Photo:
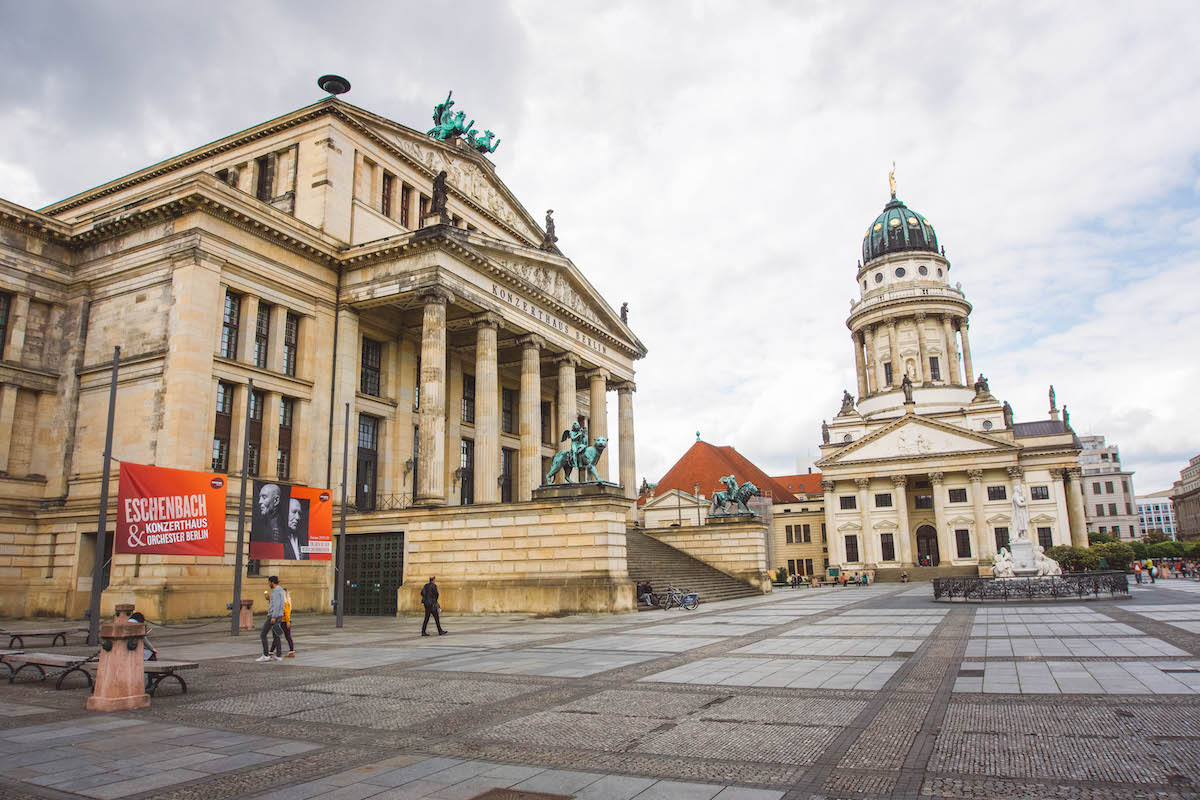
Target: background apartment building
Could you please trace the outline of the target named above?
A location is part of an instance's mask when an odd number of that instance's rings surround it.
[[[1142,536],[1133,483],[1133,472],[1123,469],[1117,444],[1107,446],[1104,435],[1079,436],[1083,448],[1079,456],[1082,478],[1087,529],[1089,533],[1107,533],[1128,539]]]

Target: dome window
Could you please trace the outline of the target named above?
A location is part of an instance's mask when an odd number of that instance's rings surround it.
[[[942,269],[938,267],[937,272],[938,277],[942,277],[943,273]]]
[[[902,222],[898,219],[895,218],[891,219],[889,224],[893,227],[899,227],[901,223]]]
[[[895,276],[900,279],[906,275],[906,271],[904,267],[900,267],[895,270]]]
[[[883,281],[883,277],[882,273],[876,273],[875,277],[875,281],[877,284],[882,282]]]
[[[918,222],[917,218],[911,216],[907,218],[907,222],[912,226],[917,226]]]
[[[864,280],[863,286],[864,290],[868,289],[868,282]]]
[[[928,274],[928,269],[925,265],[921,265],[917,268],[920,275],[924,276]]]
[[[873,230],[878,232],[878,231],[882,230],[883,225],[881,225],[883,224],[878,222],[874,225]]]

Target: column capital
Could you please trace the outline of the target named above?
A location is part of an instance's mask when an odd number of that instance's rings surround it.
[[[433,286],[420,290],[418,296],[425,305],[436,304],[446,305],[453,301],[453,294],[448,290],[439,286]]]
[[[960,330],[966,331],[969,327],[968,317],[963,316],[958,318],[958,322]]]
[[[896,488],[907,488],[908,477],[907,475],[891,475],[890,478]]]
[[[554,358],[554,363],[559,366],[570,364],[571,367],[578,367],[582,360],[574,354],[569,352],[567,353],[563,353]]]
[[[611,376],[607,370],[599,368],[586,371],[585,376],[589,381],[594,380],[604,380],[606,383]]]
[[[832,480],[822,480],[821,485],[825,493],[830,493],[835,490],[836,482]]]
[[[1010,478],[1015,481],[1023,479],[1024,475],[1024,469],[1019,466],[1008,466],[1006,471]]]
[[[941,320],[944,325],[949,325],[955,320],[955,316],[948,313],[944,313],[939,315]]]
[[[1080,480],[1082,479],[1082,468],[1078,467],[1069,467],[1064,469],[1065,474],[1067,475],[1069,479]]]
[[[981,483],[983,480],[984,472],[980,469],[969,469],[966,471],[970,480],[974,483]]]
[[[943,484],[944,480],[944,472],[931,472],[927,474],[932,485],[939,485]]]
[[[1052,468],[1049,470],[1053,479],[1057,481],[1060,480],[1065,480],[1067,476],[1067,468]]]
[[[488,311],[475,315],[471,319],[471,324],[477,328],[483,328],[490,327],[498,329],[503,326],[503,318],[497,313]]]
[[[870,482],[870,478],[855,478],[855,483],[858,489],[865,490],[869,488]]]
[[[917,312],[915,315],[915,319],[918,323],[923,321],[927,318],[927,314],[924,312]]]
[[[612,388],[620,394],[625,395],[631,394],[636,391],[636,384],[632,381],[623,381],[615,384]]]
[[[897,324],[897,316],[888,316],[885,320],[886,324],[890,327],[895,327]]]
[[[517,337],[516,342],[524,348],[529,348],[544,349],[547,345],[547,341],[542,337],[536,334],[526,334]]]

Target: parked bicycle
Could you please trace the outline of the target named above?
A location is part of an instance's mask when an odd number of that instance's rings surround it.
[[[687,610],[694,610],[699,604],[699,599],[698,594],[689,590],[673,586],[670,586],[666,592],[658,596],[659,605],[665,610],[677,606]]]

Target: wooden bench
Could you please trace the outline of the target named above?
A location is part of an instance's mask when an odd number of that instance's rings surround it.
[[[67,642],[67,634],[85,631],[81,627],[66,630],[56,629],[13,631],[0,631],[0,635],[10,635],[8,648],[24,648],[25,644],[24,639],[28,637],[51,637],[50,647],[56,646],[61,638],[61,643],[64,647]]]
[[[168,678],[172,678],[178,682],[183,694],[188,692],[186,683],[181,675],[177,674],[180,670],[198,669],[198,663],[158,660],[160,661],[145,661],[144,666],[147,693],[153,696],[162,682]]]
[[[97,666],[100,651],[98,649],[95,654],[88,656],[72,656],[44,653],[27,653],[19,652],[3,656],[3,661],[10,669],[9,683],[13,683],[18,674],[29,667],[38,671],[40,681],[47,677],[46,668],[63,670],[58,674],[55,689],[61,689],[64,679],[73,672],[79,672],[87,678],[89,688],[94,686],[93,673]],[[20,664],[14,670],[13,664]]]

